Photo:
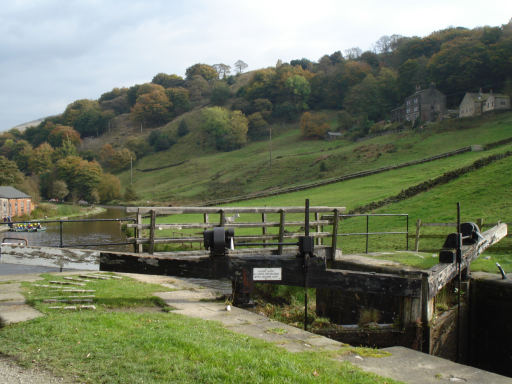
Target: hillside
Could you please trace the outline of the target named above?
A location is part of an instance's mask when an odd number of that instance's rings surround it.
[[[272,163],[270,168],[269,153],[270,145],[268,141],[250,143],[246,147],[230,152],[219,152],[204,150],[196,141],[193,132],[183,138],[169,150],[155,153],[140,160],[134,165],[133,182],[141,200],[178,204],[183,203],[193,203],[225,197],[242,195],[274,188],[296,185],[343,175],[421,159],[475,144],[483,145],[512,137],[512,112],[498,115],[460,121],[454,120],[429,125],[421,131],[412,130],[388,134],[356,142],[345,140],[328,141],[320,140],[303,141],[295,124],[282,124],[273,126]],[[425,165],[434,174],[440,174],[484,156],[484,152],[471,152]],[[419,173],[410,179],[398,176],[395,183],[402,187],[416,182],[426,175]],[[124,185],[129,184],[130,172],[126,171],[119,175]],[[182,165],[146,172],[140,171],[176,164],[184,161]],[[194,112],[187,119],[193,127]],[[172,122],[166,129],[174,129],[178,122]]]
[[[14,129],[0,135],[0,163],[8,170],[1,183],[15,186],[36,198],[109,203],[136,203],[137,198],[147,204],[194,204],[279,191],[369,170],[417,161],[474,144],[483,145],[510,137],[511,115],[498,113],[498,109],[507,109],[512,90],[512,66],[508,58],[512,53],[512,26],[512,22],[498,27],[448,28],[421,38],[395,35],[381,37],[376,52],[338,51],[324,55],[315,61],[304,58],[244,73],[224,64],[194,64],[187,68],[184,77],[159,72],[148,82],[105,92],[96,100],[80,99],[69,104],[62,114],[44,119],[38,126],[20,130]],[[480,90],[485,97],[484,117],[457,119],[457,109],[465,94]],[[491,95],[499,101],[489,103]],[[325,141],[326,136],[340,140]],[[481,155],[471,154],[468,161]]]

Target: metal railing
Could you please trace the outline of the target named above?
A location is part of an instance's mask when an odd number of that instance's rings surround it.
[[[84,247],[107,246],[111,246],[130,245],[134,243],[128,241],[124,242],[113,242],[91,243],[83,244],[79,243],[69,244],[64,244],[63,237],[63,227],[65,223],[97,222],[134,222],[137,220],[134,218],[114,218],[110,219],[70,219],[62,220],[64,219],[54,220],[34,220],[18,221],[4,222],[0,223],[0,224],[9,226],[10,230],[14,225],[19,224],[44,224],[59,223],[59,245],[49,245],[61,248]],[[19,232],[21,233],[30,231],[9,231],[12,232]]]
[[[369,237],[376,235],[405,235],[406,245],[406,250],[409,250],[409,214],[340,214],[339,217],[341,218],[366,217],[366,232],[342,233],[337,233],[337,237],[348,236],[365,236],[366,240],[365,253],[369,253]],[[370,224],[369,217],[405,217],[406,221],[405,225],[406,229],[405,231],[388,231],[370,232],[369,228]]]

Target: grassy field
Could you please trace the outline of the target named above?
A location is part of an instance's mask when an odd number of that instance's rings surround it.
[[[409,233],[414,236],[416,220],[420,219],[424,222],[455,222],[457,201],[462,205],[462,221],[475,221],[482,218],[483,223],[512,222],[512,206],[509,201],[512,176],[512,159],[509,157],[462,176],[455,180],[397,203],[388,204],[372,213],[405,213],[409,215]],[[444,172],[469,165],[477,158],[505,151],[509,146],[497,148],[491,151],[466,153],[458,156],[370,176],[297,192],[231,204],[228,206],[292,206],[303,205],[306,198],[310,199],[312,205],[343,206],[350,210],[371,202],[395,196],[404,189],[439,176]],[[507,238],[487,251],[481,259],[474,264],[474,268],[492,272],[496,271],[495,261],[499,261],[507,271],[512,271],[510,256],[511,241]],[[371,236],[369,240],[369,251],[406,250],[406,235],[389,235],[387,236]],[[370,232],[385,231],[406,231],[406,221],[404,217],[371,217],[369,225]],[[424,235],[438,234],[443,237],[436,239],[421,238],[419,250],[429,250],[436,254],[436,250],[440,248],[446,235],[455,228],[429,228],[421,230]],[[351,236],[340,238],[341,247],[345,253],[365,252],[365,236]],[[343,220],[340,225],[340,232],[345,233],[357,233],[366,232],[366,217],[360,217]],[[159,217],[157,223],[180,223],[201,222],[203,218],[198,215],[181,215],[168,217]],[[407,258],[399,254],[395,259],[408,264],[416,263],[425,264],[416,256]],[[242,214],[237,221],[241,222],[258,220],[257,215]],[[159,237],[172,236],[176,234],[164,230],[156,232]],[[248,230],[238,229],[236,233],[243,236],[252,232]],[[278,214],[268,216],[268,221],[279,221]],[[219,219],[218,215],[210,215],[210,221],[214,222]],[[414,245],[414,238],[409,237],[410,250]],[[301,219],[300,215],[291,216],[287,219]],[[277,233],[276,227],[268,233]],[[494,193],[487,193],[491,187]],[[428,266],[434,261],[430,259]]]
[[[141,200],[164,201],[180,204],[240,195],[277,187],[287,187],[304,183],[424,158],[474,144],[485,144],[512,137],[512,112],[495,116],[464,120],[453,120],[431,125],[421,131],[409,131],[381,136],[359,142],[346,141],[302,140],[296,124],[283,124],[273,127],[272,156],[272,168],[269,163],[269,143],[265,141],[251,143],[240,150],[218,153],[202,146],[200,137],[195,133],[187,135],[168,151],[160,152],[143,158],[136,163],[135,169],[155,168],[188,160],[182,165],[149,172],[134,171],[134,184]],[[130,176],[129,171],[119,174],[124,186],[128,184]],[[192,113],[188,119],[197,123],[198,117]]]
[[[96,290],[96,311],[66,312],[62,310],[52,310],[42,301],[56,294],[49,289],[26,284],[26,294],[30,302],[46,316],[21,324],[13,325],[0,329],[0,352],[14,357],[23,365],[37,365],[80,383],[311,383],[395,383],[395,381],[366,373],[347,363],[342,363],[333,359],[339,354],[347,354],[347,349],[326,353],[291,353],[259,340],[230,332],[217,323],[190,318],[168,312],[163,313],[160,300],[152,296],[153,292],[167,289],[161,286],[145,284],[125,278],[118,281],[98,281],[87,283],[87,288]],[[46,281],[55,280],[57,276],[46,276]]]

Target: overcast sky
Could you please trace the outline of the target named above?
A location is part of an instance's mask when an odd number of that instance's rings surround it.
[[[219,0],[215,1],[199,0],[4,0],[0,8],[0,132],[16,125],[61,112],[74,100],[86,98],[95,99],[115,87],[125,87],[150,81],[154,75],[161,72],[184,75],[186,68],[196,63],[224,63],[232,66],[239,58],[246,62],[251,70],[274,65],[279,58],[284,62],[303,57],[316,61],[323,55],[357,46],[363,50],[372,49],[374,43],[383,35],[424,36],[433,31],[452,26],[472,28],[485,25],[498,26],[507,23],[512,16],[512,0],[477,1],[473,0],[433,0],[416,5],[416,1],[376,0],[337,1],[333,0],[252,0]]]

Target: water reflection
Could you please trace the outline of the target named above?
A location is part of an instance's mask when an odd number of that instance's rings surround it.
[[[91,246],[89,244],[98,244],[119,243],[126,242],[126,237],[121,228],[122,223],[114,221],[85,221],[81,222],[64,222],[62,226],[62,240],[63,246],[68,247],[98,249],[104,249],[122,251],[131,251],[134,247],[130,245],[113,245]],[[46,231],[38,232],[7,232],[2,235],[6,236],[26,239],[31,246],[47,246],[60,247],[60,223],[41,223],[46,227]],[[75,217],[69,220],[92,219],[106,219],[123,218],[128,217],[123,206],[118,208],[106,208],[106,211],[100,214],[86,217]]]

